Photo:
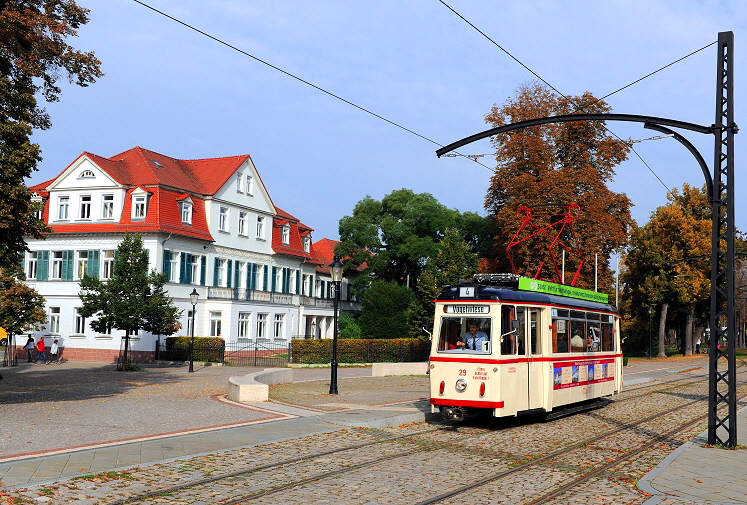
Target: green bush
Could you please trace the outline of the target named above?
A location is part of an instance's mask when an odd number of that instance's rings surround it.
[[[427,361],[430,350],[430,341],[425,339],[401,338],[399,339],[338,339],[338,363],[406,362],[419,361]],[[333,339],[313,340],[293,340],[291,346],[291,363],[302,364],[319,364],[330,363]]]
[[[194,361],[205,362],[222,363],[224,354],[225,344],[223,339],[219,337],[195,337],[194,342]],[[178,337],[166,337],[166,347],[164,359],[172,361],[185,361],[189,360],[189,349],[191,337],[182,336]]]

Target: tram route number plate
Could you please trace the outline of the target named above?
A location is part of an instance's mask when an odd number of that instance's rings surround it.
[[[463,314],[489,314],[489,306],[485,305],[446,305],[446,313]]]

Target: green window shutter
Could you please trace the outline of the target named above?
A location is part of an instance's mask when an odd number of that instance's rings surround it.
[[[74,264],[74,251],[70,250],[62,251],[62,275],[61,273],[62,280],[73,280]]]
[[[236,288],[239,288],[240,278],[240,272],[239,263],[240,262],[236,261],[234,272],[234,282],[233,286]]]
[[[220,265],[219,259],[218,258],[214,258],[214,269],[213,282],[213,286],[216,287],[218,286],[218,276]]]
[[[166,277],[166,281],[171,281],[170,276],[170,267],[171,251],[169,250],[164,250],[163,255],[163,273],[164,273]]]
[[[231,286],[232,288],[233,265],[233,260],[228,259],[227,262],[227,271],[226,286],[230,288]]]
[[[273,266],[271,269],[271,292],[275,292],[277,287],[276,284],[276,277],[277,267]]]
[[[187,254],[186,257],[187,261],[186,272],[186,283],[190,284],[196,280],[192,278],[193,269],[192,267],[197,261],[197,255]]]
[[[296,280],[296,289],[295,289],[297,294],[301,294],[301,279],[302,275],[301,271],[297,271]]]
[[[203,255],[201,256],[200,279],[200,284],[201,286],[205,286],[206,282],[206,271],[207,257]]]
[[[252,263],[248,263],[247,261],[246,268],[247,273],[246,280],[246,287],[247,291],[251,291],[253,289],[253,285],[252,278],[254,271],[254,264]]]
[[[88,253],[87,274],[94,277],[99,278],[99,272],[100,250],[89,250]]]
[[[182,284],[189,284],[188,276],[189,266],[187,260],[189,255],[184,252],[180,252],[180,277],[179,282]]]
[[[263,274],[264,272],[263,279],[263,290],[266,291],[268,290],[268,269],[267,265],[263,265]]]
[[[37,280],[48,280],[49,270],[49,260],[50,250],[42,250],[37,252]]]

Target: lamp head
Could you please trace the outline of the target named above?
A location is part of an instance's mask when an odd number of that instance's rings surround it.
[[[342,280],[342,276],[344,265],[342,262],[340,262],[339,256],[335,255],[333,262],[329,264],[332,280],[334,282],[339,282]]]
[[[190,294],[189,297],[192,305],[196,305],[199,297],[199,293],[196,290],[196,288],[193,288],[193,290]]]

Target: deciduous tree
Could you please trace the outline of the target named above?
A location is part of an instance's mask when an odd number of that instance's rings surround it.
[[[633,227],[629,249],[624,259],[624,270],[621,277],[624,286],[623,297],[629,300],[631,309],[641,321],[647,321],[648,316],[646,306],[650,304],[658,309],[659,321],[659,357],[665,357],[665,345],[667,314],[681,314],[683,320],[694,321],[697,304],[708,299],[710,292],[710,269],[711,227],[710,205],[705,190],[700,190],[685,183],[681,191],[675,188],[668,195],[668,204],[657,208],[643,227]],[[692,329],[684,325],[684,354],[692,354]]]
[[[178,330],[178,319],[181,314],[163,290],[164,276],[155,272],[148,273],[148,251],[144,249],[141,235],[127,234],[117,248],[113,269],[113,277],[106,282],[87,274],[81,281],[80,297],[83,305],[80,311],[83,316],[91,319],[90,323],[93,330],[105,333],[109,327],[125,331],[128,336],[142,329],[155,334],[170,335]]]
[[[614,176],[614,167],[626,159],[630,146],[610,135],[601,121],[579,121],[530,127],[495,136],[492,140],[496,150],[497,165],[485,199],[485,207],[491,217],[494,236],[494,247],[490,269],[496,271],[511,271],[505,248],[522,223],[516,215],[519,206],[564,205],[575,203],[581,207],[580,216],[573,225],[588,263],[582,272],[577,286],[587,288],[594,287],[593,261],[595,253],[599,255],[599,286],[612,286],[612,273],[608,263],[611,254],[626,243],[628,228],[633,223],[630,213],[631,202],[625,194],[611,192],[607,186]],[[493,127],[541,117],[578,113],[607,113],[612,109],[604,102],[587,93],[569,100],[558,96],[539,82],[520,86],[513,97],[501,106],[495,105],[485,119]],[[534,242],[530,241],[512,250],[519,275],[534,275],[541,263]],[[578,267],[573,258],[567,257],[567,270]],[[550,241],[544,240],[539,247],[547,247]],[[547,219],[537,224],[546,225],[551,221]]]
[[[486,238],[484,219],[475,213],[468,212],[462,213],[444,206],[428,193],[417,194],[407,188],[391,192],[379,201],[368,196],[356,204],[352,216],[345,216],[340,220],[339,229],[341,241],[335,250],[341,257],[349,258],[346,263],[356,266],[367,264],[366,273],[373,278],[393,281],[413,287],[427,260],[435,256],[440,242],[448,228],[457,230],[463,240],[475,250],[479,250]],[[368,276],[359,276],[362,280]]]
[[[0,326],[10,335],[16,335],[29,331],[41,329],[41,325],[46,322],[46,314],[44,309],[45,299],[34,289],[28,286],[14,277],[6,274],[0,269]]]
[[[478,256],[455,229],[447,229],[443,239],[439,243],[436,255],[428,259],[425,267],[418,279],[416,294],[416,299],[410,307],[410,334],[414,337],[422,337],[422,320],[432,321],[434,315],[434,301],[445,285],[457,285],[460,279],[469,279],[478,271]]]
[[[30,142],[32,129],[48,129],[51,125],[49,115],[37,103],[37,96],[41,96],[47,101],[57,101],[61,90],[56,84],[62,74],[67,74],[69,80],[81,86],[86,86],[102,75],[99,61],[93,54],[77,51],[65,41],[76,34],[77,29],[88,21],[88,10],[76,5],[74,0],[11,0],[0,2],[0,268],[8,268],[18,261],[18,255],[27,249],[23,237],[41,238],[48,229],[35,215],[40,208],[39,204],[31,201],[31,194],[23,181],[32,174],[41,158],[39,145]]]

